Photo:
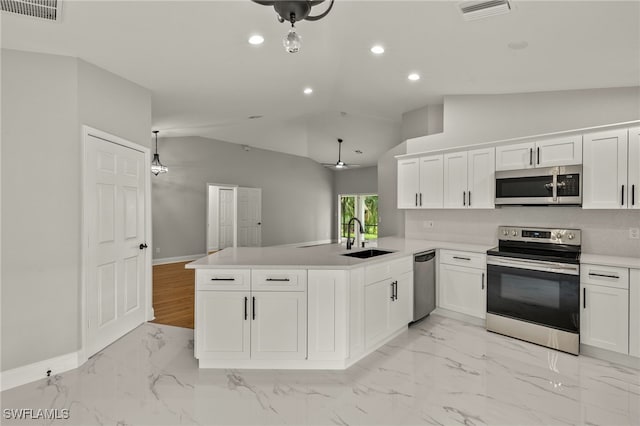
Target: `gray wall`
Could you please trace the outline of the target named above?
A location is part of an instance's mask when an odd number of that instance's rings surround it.
[[[378,179],[377,166],[370,166],[372,167],[350,169],[337,171],[334,171],[335,192],[334,190],[336,201],[339,194],[376,194],[378,191]]]
[[[246,151],[240,145],[199,137],[165,138],[159,137],[159,150],[161,161],[169,167],[169,173],[152,178],[152,199],[154,248],[153,253],[155,259],[203,254],[205,250],[206,226],[206,183],[235,184],[241,186],[262,188],[262,246],[287,244],[331,239],[335,225],[335,207],[332,172],[310,159],[256,148]]]
[[[406,211],[406,238],[412,238],[488,244],[497,244],[497,227],[501,225],[579,228],[583,230],[582,250],[586,253],[623,256],[640,257],[640,240],[628,239],[628,228],[640,226],[639,212],[612,210],[583,210],[577,207],[524,207],[514,206],[500,208],[493,210],[442,210]],[[424,221],[434,221],[434,227],[430,229],[424,226]]]
[[[407,152],[411,153],[499,140],[562,131],[635,120],[640,119],[640,87],[629,87],[625,88],[614,88],[493,95],[480,95],[446,96],[444,107],[444,133],[408,141]]]
[[[379,160],[377,169],[378,173],[379,215],[379,237],[394,236],[404,236],[405,226],[405,220],[404,211],[397,209],[397,164],[396,155],[401,155],[406,153],[406,142],[403,142],[381,156]]]
[[[76,351],[80,346],[80,302],[81,124],[87,123],[145,145],[150,144],[150,94],[129,82],[74,58],[23,52],[2,49],[2,260],[1,316],[2,322],[2,371]]]

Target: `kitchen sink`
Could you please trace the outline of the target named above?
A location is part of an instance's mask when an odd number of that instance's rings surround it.
[[[393,253],[393,251],[381,250],[372,248],[372,249],[357,251],[358,252],[345,253],[341,256],[346,256],[358,258],[363,259],[374,257],[387,254]]]

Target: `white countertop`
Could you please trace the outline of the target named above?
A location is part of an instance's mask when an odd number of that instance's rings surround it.
[[[618,267],[629,268],[636,268],[640,269],[640,257],[625,257],[602,255],[582,253],[580,259],[580,264],[594,264],[598,265]]]
[[[393,253],[365,259],[360,259],[341,255],[340,254],[365,250],[374,246],[368,246],[364,249],[355,247],[351,250],[346,250],[344,246],[336,244],[330,244],[307,247],[248,247],[228,248],[204,257],[186,265],[187,269],[208,269],[235,268],[240,269],[258,266],[265,269],[278,268],[304,269],[308,268],[319,269],[349,269],[367,264],[394,259],[432,249],[449,249],[480,253],[484,253],[495,245],[469,244],[440,241],[418,240],[393,237],[379,238],[375,245],[377,249],[393,251]]]

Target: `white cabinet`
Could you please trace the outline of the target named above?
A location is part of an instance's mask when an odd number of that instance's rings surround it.
[[[268,360],[281,359],[290,360],[305,359],[307,355],[307,277],[306,270],[250,270],[197,269],[196,276],[195,349],[196,358],[203,360],[238,360],[257,359]]]
[[[198,291],[197,296],[195,326],[196,333],[195,338],[195,358],[238,359],[250,359],[250,334],[249,301],[250,293],[243,291]]]
[[[438,279],[438,306],[445,309],[483,319],[486,317],[486,259],[484,254],[462,252],[447,250],[441,250],[440,255]]]
[[[349,286],[362,288],[355,282],[349,282],[347,272],[343,270],[308,270],[308,360],[341,360],[347,358],[349,353],[348,341],[349,337],[348,330],[349,321],[347,316],[349,311]],[[358,340],[358,336],[351,337]],[[364,269],[358,268],[361,273]]]
[[[636,357],[640,357],[640,269],[630,269],[629,296],[629,354]]]
[[[444,155],[444,196],[443,207],[448,208],[493,208],[495,196],[495,148],[490,148],[450,153]]]
[[[435,155],[417,158],[407,159],[398,161],[398,208],[441,208],[443,200],[443,155]]]
[[[628,169],[627,163],[629,151],[628,136],[628,129],[622,129],[586,134],[584,140],[583,191],[583,209],[627,209],[629,204]],[[631,143],[634,145],[633,153],[636,157],[636,165],[639,156],[635,151],[635,143]],[[634,197],[637,205],[637,192]],[[637,183],[634,191],[638,190]]]
[[[527,169],[529,168],[558,166],[582,164],[582,135],[573,135],[564,137],[514,144],[505,145],[496,147],[496,171]]]
[[[364,342],[366,348],[370,348],[378,344],[411,322],[413,317],[413,291],[412,256],[405,258],[366,267],[364,275]]]
[[[597,265],[583,264],[581,268],[581,303],[582,309],[580,317],[580,341],[584,344],[625,354],[629,354],[629,280],[628,269]]]
[[[302,292],[274,292],[261,291],[252,293],[251,346],[251,359],[280,359],[293,360],[306,358],[307,317],[306,294]]]

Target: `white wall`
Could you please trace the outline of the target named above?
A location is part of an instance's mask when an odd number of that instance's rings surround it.
[[[402,114],[401,131],[401,136],[403,141],[411,138],[440,133],[443,131],[443,119],[444,105],[427,105],[411,111],[408,111]]]
[[[2,54],[2,264],[1,315],[2,371],[77,351],[80,346],[80,299],[81,161],[81,124],[86,123],[149,146],[151,101],[150,93],[127,81],[75,58],[23,52],[3,49]]]
[[[199,137],[167,138],[159,137],[159,153],[162,162],[168,166],[170,172],[152,178],[152,201],[154,248],[153,253],[154,259],[160,259],[202,254],[205,250],[206,222],[206,183],[215,183],[262,188],[262,242],[264,246],[332,239],[335,220],[332,171],[307,158],[254,148],[246,152],[240,145]]]
[[[444,130],[442,134],[421,137],[408,141],[407,152],[412,153],[435,149],[468,145],[485,142],[562,131],[635,120],[640,119],[640,87],[615,88],[492,95],[473,95],[445,96],[444,109]]]

